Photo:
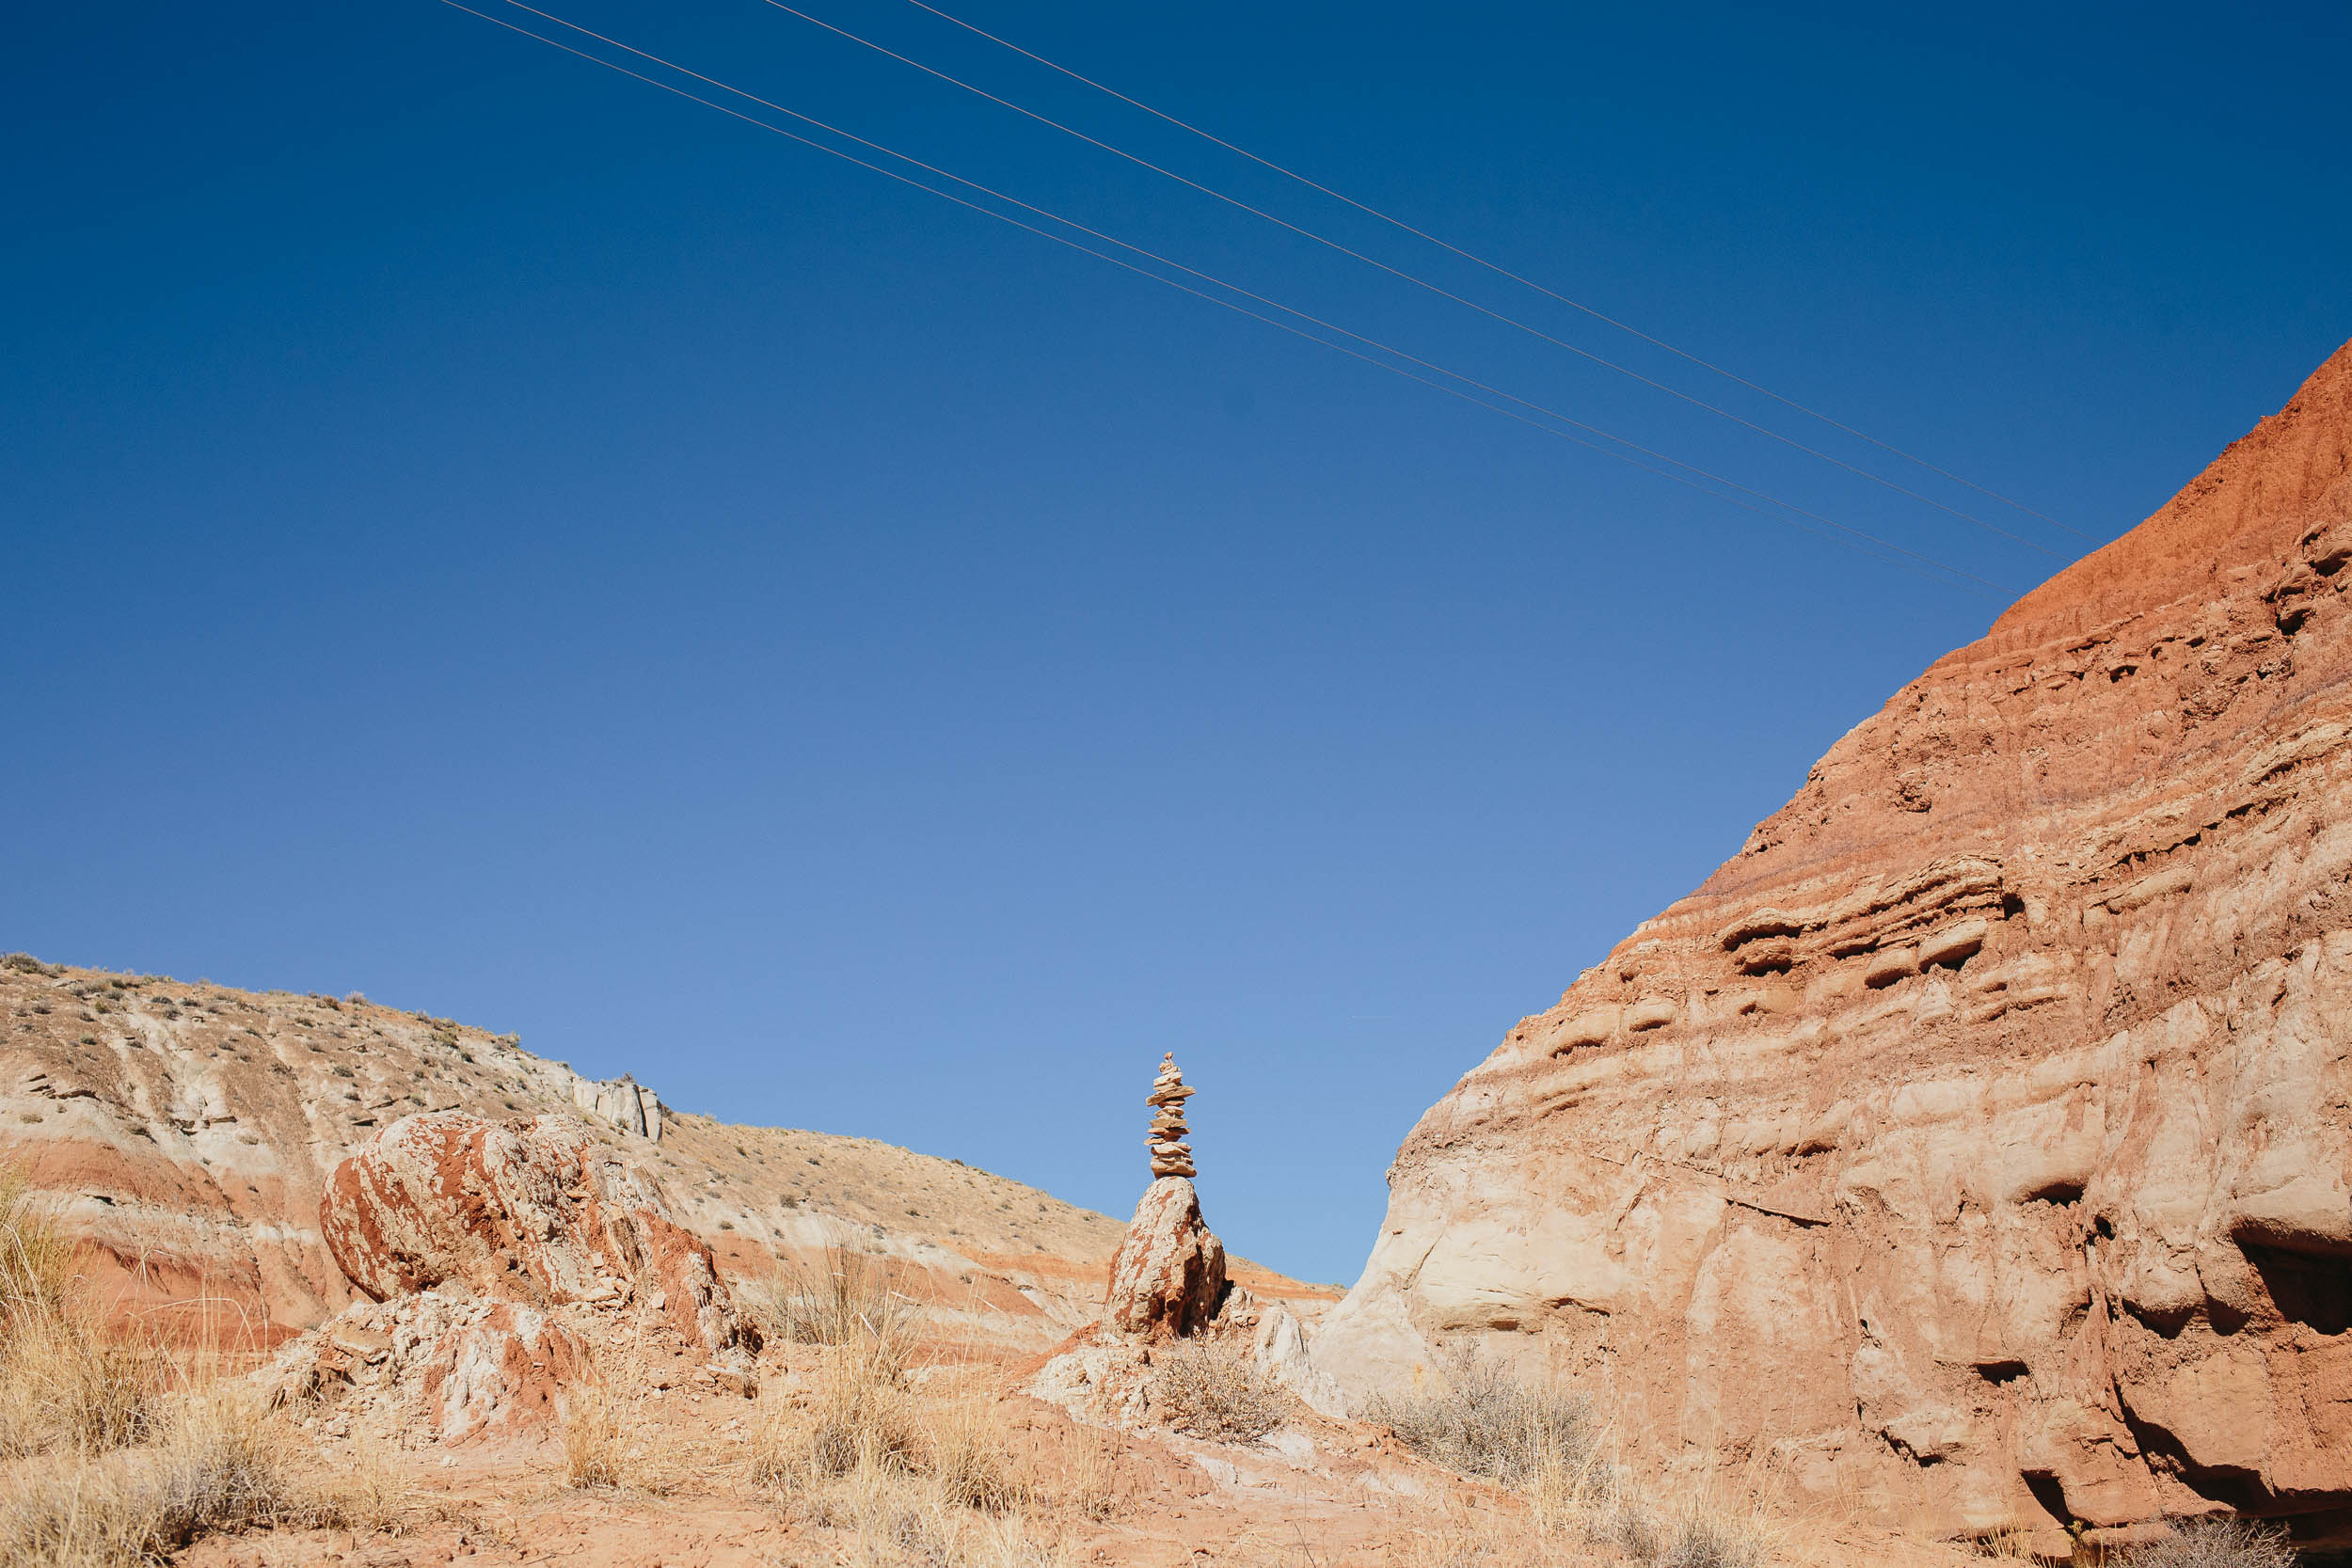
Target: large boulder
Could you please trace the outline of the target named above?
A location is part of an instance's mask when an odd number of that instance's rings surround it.
[[[453,1110],[415,1115],[394,1123],[333,1172],[321,1203],[321,1227],[334,1259],[356,1286],[379,1302],[455,1280],[485,1298],[533,1306],[642,1303],[664,1317],[680,1335],[712,1352],[757,1346],[756,1330],[737,1312],[706,1245],[675,1223],[650,1182],[568,1117],[547,1117],[505,1125]]]
[[[1104,1313],[1116,1329],[1151,1338],[1171,1338],[1194,1335],[1210,1322],[1225,1300],[1228,1287],[1224,1245],[1205,1225],[1193,1181],[1178,1175],[1154,1180],[1143,1196],[1115,1259]]]

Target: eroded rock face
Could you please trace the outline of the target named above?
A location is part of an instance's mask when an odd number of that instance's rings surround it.
[[[1144,1194],[1113,1264],[1105,1308],[1106,1319],[1119,1330],[1157,1338],[1195,1335],[1210,1322],[1225,1300],[1228,1286],[1225,1253],[1221,1242],[1205,1225],[1192,1180],[1179,1175],[1156,1179]]]
[[[2111,1540],[2137,1521],[2230,1507],[2297,1517],[2312,1540],[2344,1541],[2352,1491],[2352,344],[2141,528],[2052,578],[1852,731],[1704,887],[1638,929],[1426,1114],[1398,1153],[1387,1222],[1363,1276],[1313,1347],[1316,1361],[1359,1397],[1463,1336],[1609,1390],[1619,1430],[1665,1463],[1776,1454],[1801,1484],[1962,1530],[2026,1524],[2059,1552],[2064,1523]]]
[[[665,1315],[679,1334],[713,1352],[756,1343],[756,1331],[738,1314],[705,1244],[675,1224],[642,1172],[614,1156],[569,1117],[547,1117],[507,1125],[453,1111],[414,1115],[393,1124],[333,1172],[321,1203],[321,1229],[335,1259],[354,1284],[377,1302],[456,1280],[485,1298],[539,1307],[642,1301]]]

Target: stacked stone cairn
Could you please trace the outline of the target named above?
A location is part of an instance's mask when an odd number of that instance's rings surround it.
[[[1148,1139],[1152,1177],[1113,1261],[1104,1314],[1116,1330],[1154,1339],[1194,1336],[1207,1328],[1223,1307],[1229,1291],[1223,1244],[1204,1223],[1192,1178],[1197,1174],[1186,1134],[1184,1101],[1196,1092],[1184,1083],[1171,1053],[1164,1057],[1146,1101],[1153,1112]]]
[[[1189,1144],[1183,1140],[1188,1135],[1184,1103],[1196,1091],[1184,1084],[1181,1071],[1169,1052],[1164,1058],[1146,1102],[1154,1110],[1148,1135],[1152,1174],[1155,1179],[1172,1176],[1189,1178],[1197,1175]]]

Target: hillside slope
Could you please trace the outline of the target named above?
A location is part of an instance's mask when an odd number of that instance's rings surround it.
[[[1602,1395],[1654,1465],[1768,1461],[1807,1490],[1965,1532],[2026,1526],[2044,1553],[2125,1540],[2153,1518],[2229,1509],[2292,1517],[2308,1541],[2352,1544],[2352,343],[2150,520],[2019,600],[1980,641],[1944,657],[1829,751],[1792,800],[1697,891],[1639,927],[1430,1109],[1399,1150],[1380,1242],[1317,1347],[1317,1361],[1361,1394],[1465,1338],[1553,1369]]]
[[[26,1164],[38,1184],[60,1193],[71,1227],[92,1244],[105,1295],[126,1311],[213,1318],[212,1330],[272,1340],[318,1322],[355,1299],[319,1236],[318,1204],[326,1174],[381,1127],[417,1110],[458,1108],[498,1119],[567,1111],[652,1169],[676,1214],[739,1274],[817,1262],[835,1245],[892,1259],[896,1288],[929,1303],[938,1332],[997,1344],[1043,1346],[1098,1310],[1123,1224],[1009,1180],[875,1141],[810,1132],[732,1126],[667,1107],[629,1084],[597,1085],[483,1030],[366,1002],[52,966],[17,955],[0,961],[0,1153]],[[1238,1276],[1260,1293],[1313,1298],[1320,1293],[1248,1264]]]

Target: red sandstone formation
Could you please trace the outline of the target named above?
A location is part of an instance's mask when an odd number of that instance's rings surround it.
[[[1830,750],[1793,799],[1698,891],[1644,925],[1426,1114],[1398,1153],[1381,1242],[1315,1349],[1316,1362],[1359,1394],[1429,1361],[1434,1341],[1470,1337],[1571,1377],[1613,1404],[1617,1428],[1661,1464],[1770,1458],[1804,1487],[1967,1532],[2026,1525],[2043,1552],[2131,1539],[2156,1519],[2228,1509],[2291,1517],[2309,1541],[2352,1544],[2352,344],[2149,521],[2020,599],[1980,641],[1946,657]]]
[[[667,1316],[678,1333],[715,1353],[743,1343],[756,1349],[757,1332],[737,1316],[707,1246],[677,1225],[639,1172],[593,1140],[580,1123],[560,1116],[503,1126],[453,1111],[405,1117],[337,1168],[321,1203],[321,1227],[328,1248],[350,1280],[377,1302],[458,1279],[481,1296],[538,1306],[644,1300]]]

